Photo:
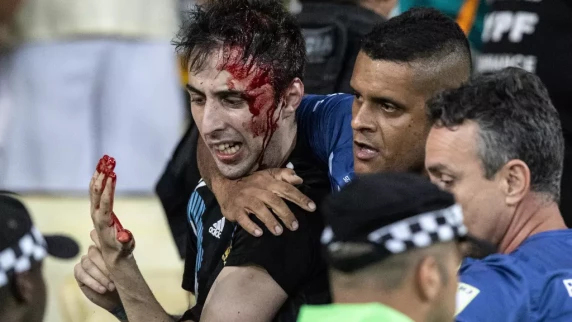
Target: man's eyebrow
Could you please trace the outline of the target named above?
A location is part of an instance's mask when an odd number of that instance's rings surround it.
[[[244,92],[235,90],[222,90],[220,91],[214,93],[214,94],[219,97],[240,96],[241,98],[244,94]],[[187,90],[196,94],[197,94],[204,96],[206,94],[196,88],[189,84],[187,84],[186,87]]]
[[[390,104],[394,105],[398,108],[402,109],[406,109],[406,108],[405,104],[402,103],[397,101],[394,99],[384,96],[380,96],[376,97],[372,97],[371,100],[372,101],[375,103],[380,105],[389,103]]]
[[[404,104],[393,99],[388,97],[382,96],[378,96],[380,97],[374,97],[370,98],[370,100],[377,104],[382,105],[380,104],[385,104],[389,103],[396,106],[398,108],[402,109],[406,109]],[[350,84],[350,89],[354,95],[357,94],[362,95],[359,91],[355,90]]]
[[[204,96],[205,94],[199,90],[195,88],[189,84],[187,84],[186,87],[187,90],[194,93],[199,94]]]
[[[237,96],[242,97],[244,94],[244,92],[235,90],[223,90],[221,91],[215,92],[215,95],[220,97]]]
[[[434,173],[437,172],[441,172],[445,170],[449,170],[449,169],[445,164],[441,163],[437,163],[435,164],[431,164],[431,165],[427,167],[427,171]]]

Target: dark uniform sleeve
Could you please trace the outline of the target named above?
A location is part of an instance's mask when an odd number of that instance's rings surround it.
[[[320,213],[309,213],[288,202],[289,207],[295,215],[299,223],[299,229],[294,232],[285,229],[281,236],[275,236],[267,230],[262,222],[252,215],[251,218],[259,227],[263,227],[264,232],[261,237],[253,237],[249,233],[238,227],[234,237],[232,247],[224,266],[239,266],[254,265],[264,268],[288,295],[292,296],[302,284],[312,278],[312,274],[316,271],[320,258],[319,237],[323,228]]]

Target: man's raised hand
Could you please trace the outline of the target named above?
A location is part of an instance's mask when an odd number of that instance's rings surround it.
[[[135,246],[135,242],[131,233],[127,230],[123,228],[113,211],[114,194],[116,183],[116,175],[114,171],[115,165],[115,159],[105,155],[99,162],[93,175],[90,184],[91,217],[97,234],[98,244],[107,265],[112,265],[122,256],[129,256],[132,252]]]

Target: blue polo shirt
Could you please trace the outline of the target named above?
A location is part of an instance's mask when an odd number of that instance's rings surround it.
[[[455,321],[462,322],[485,322],[489,321],[518,322],[546,321],[555,322],[572,322],[572,229],[543,232],[532,236],[513,252],[505,255],[497,254],[489,256],[482,260],[466,259],[460,269],[460,278],[461,282],[457,296],[457,304],[458,314]]]
[[[305,95],[297,111],[298,135],[305,139],[319,160],[328,165],[330,181],[333,191],[338,191],[354,178],[353,161],[353,135],[351,126],[353,95],[345,94],[333,94],[329,95]]]

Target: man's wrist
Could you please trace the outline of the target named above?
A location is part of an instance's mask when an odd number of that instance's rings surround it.
[[[138,267],[134,257],[130,255],[129,257],[118,258],[112,261],[106,262],[110,275],[113,279],[114,283],[118,289],[129,290],[128,285],[132,285],[141,281],[141,274]]]
[[[107,250],[103,252],[104,260],[105,263],[110,272],[110,273],[123,271],[133,269],[138,266],[132,252],[128,254],[114,249],[112,250]]]

